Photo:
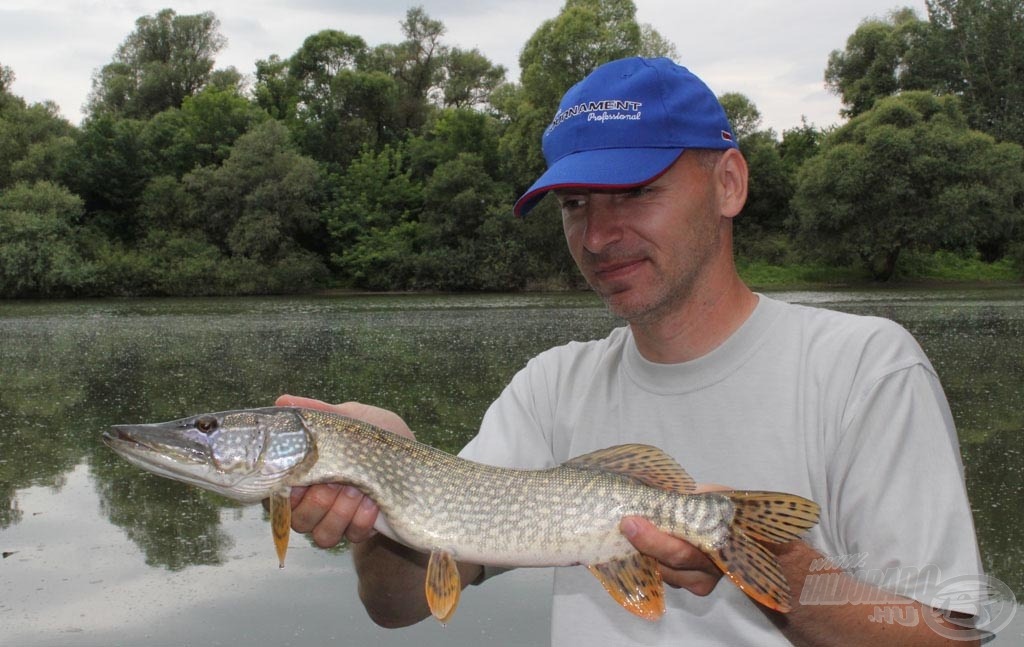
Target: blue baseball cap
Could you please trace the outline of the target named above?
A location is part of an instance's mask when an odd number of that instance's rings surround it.
[[[565,93],[557,112],[542,138],[542,147],[549,169],[515,202],[514,213],[519,216],[525,215],[552,189],[575,187],[622,189],[648,184],[667,170],[687,148],[721,150],[738,147],[729,122],[721,105],[712,91],[694,74],[666,58],[649,59],[636,57],[613,61],[599,67]]]

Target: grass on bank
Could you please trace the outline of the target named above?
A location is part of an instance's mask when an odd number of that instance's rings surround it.
[[[893,285],[927,283],[971,283],[1020,284],[1023,277],[1009,257],[993,263],[986,263],[977,258],[967,257],[944,251],[930,253],[906,252],[900,258],[896,276],[885,285]],[[884,285],[873,280],[866,270],[857,266],[836,267],[823,264],[805,263],[778,265],[762,261],[752,261],[739,258],[738,263],[739,273],[746,283],[756,289],[809,289],[833,286],[873,286]]]

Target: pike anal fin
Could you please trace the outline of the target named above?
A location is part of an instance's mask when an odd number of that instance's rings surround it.
[[[427,602],[433,616],[442,624],[446,624],[455,612],[461,593],[461,580],[455,559],[452,554],[446,551],[436,549],[431,552],[428,563],[425,584],[425,591]]]
[[[617,560],[588,566],[589,570],[601,583],[614,600],[631,613],[648,620],[657,620],[665,613],[664,587],[658,563],[654,558],[638,553]]]
[[[280,568],[284,568],[285,558],[289,541],[291,526],[290,488],[274,491],[270,496],[270,506],[271,528]]]

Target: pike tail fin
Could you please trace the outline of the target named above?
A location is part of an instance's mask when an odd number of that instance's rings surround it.
[[[791,610],[790,588],[775,557],[759,542],[780,543],[796,539],[818,521],[819,505],[800,496],[771,492],[720,492],[730,498],[735,510],[729,537],[724,545],[715,550],[709,551],[708,555],[732,582],[754,600],[770,608],[783,612]]]

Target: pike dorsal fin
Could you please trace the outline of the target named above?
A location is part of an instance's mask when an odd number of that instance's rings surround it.
[[[633,443],[614,446],[582,455],[567,461],[564,465],[574,468],[614,473],[632,478],[648,486],[680,493],[693,493],[697,487],[694,479],[680,466],[678,462],[659,448],[649,445]]]

